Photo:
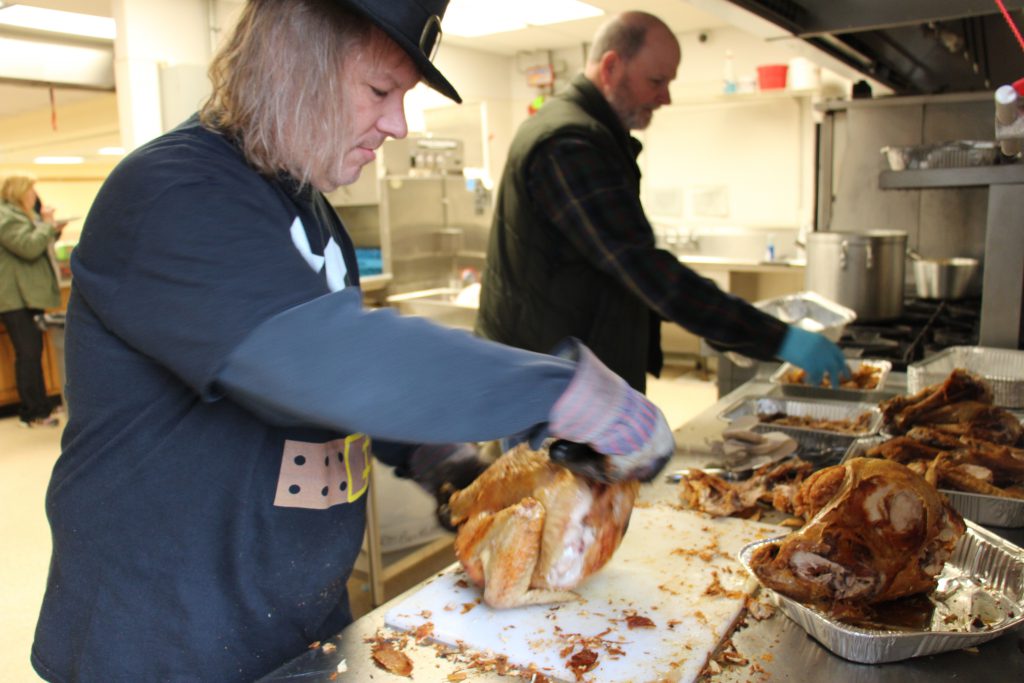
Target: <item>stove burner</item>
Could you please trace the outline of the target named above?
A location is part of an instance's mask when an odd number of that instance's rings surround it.
[[[896,371],[905,371],[906,366],[951,346],[977,344],[980,315],[980,300],[959,301],[954,304],[946,301],[915,299],[904,301],[904,312],[899,318],[889,321],[876,321],[860,324],[855,322],[847,326],[838,344],[847,356],[889,360]]]
[[[972,345],[976,344],[978,337],[969,330],[947,329],[933,329],[932,339],[933,343],[943,349],[951,346]]]
[[[839,343],[840,347],[844,349],[857,349],[861,351],[861,355],[871,355],[881,353],[891,353],[893,349],[898,349],[900,342],[895,339],[885,338],[885,329],[869,328],[848,328],[844,332]]]
[[[913,332],[913,328],[907,325],[894,324],[887,327],[874,324],[869,324],[859,325],[855,323],[844,329],[843,339],[849,337],[850,341],[857,343],[867,343],[876,342],[881,339],[890,338],[894,339],[899,338],[903,338],[911,336]]]

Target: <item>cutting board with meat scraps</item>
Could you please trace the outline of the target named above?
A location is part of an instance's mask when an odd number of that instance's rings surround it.
[[[510,664],[539,671],[550,678],[565,681],[692,681],[698,676],[707,659],[737,619],[754,584],[736,558],[740,549],[750,542],[779,535],[780,527],[732,518],[712,518],[659,503],[636,508],[621,546],[607,565],[576,589],[581,601],[496,610],[481,603],[481,594],[456,564],[389,609],[385,616],[386,625],[400,630],[429,629],[433,640],[452,646],[507,656]]]

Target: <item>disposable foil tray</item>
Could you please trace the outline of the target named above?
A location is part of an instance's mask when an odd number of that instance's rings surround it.
[[[801,397],[838,400],[847,400],[877,403],[883,397],[878,394],[883,390],[892,366],[891,361],[871,359],[847,359],[847,365],[853,373],[863,367],[877,368],[878,384],[872,389],[835,388],[823,386],[814,386],[802,383],[796,383],[785,381],[790,372],[798,369],[794,365],[787,363],[782,364],[769,378],[773,384],[778,385],[783,394]]]
[[[857,441],[856,437],[829,432],[812,431],[777,425],[759,424],[754,427],[753,431],[761,433],[774,432],[782,432],[797,442],[797,449],[793,455],[811,463],[816,470],[839,463],[848,457],[849,450]]]
[[[950,503],[964,518],[983,525],[1010,528],[1024,528],[1024,500],[945,489],[938,489],[946,496]],[[862,457],[874,446],[885,441],[886,437],[876,436],[857,440],[850,446],[844,458]]]
[[[930,625],[922,630],[887,628],[868,628],[842,623],[817,610],[800,603],[764,586],[779,609],[816,640],[836,655],[855,662],[873,664],[897,661],[975,646],[993,639],[1024,622],[1024,551],[968,520],[966,532],[961,538],[938,578],[938,587],[928,596],[934,607]],[[750,563],[754,552],[762,545],[780,543],[786,536],[753,542],[740,551],[739,560],[755,579]]]
[[[930,357],[908,365],[907,372],[908,393],[913,394],[931,385],[945,380],[954,369],[960,368],[981,376],[992,388],[995,404],[1007,408],[1024,408],[1024,351],[972,346],[953,346]]]
[[[998,154],[995,143],[991,140],[965,141],[944,142],[936,144],[905,146],[883,146],[880,151],[885,157],[890,169],[896,171],[921,169],[956,168],[986,166],[994,164]]]
[[[757,302],[754,304],[756,308],[784,322],[808,331],[821,333],[834,342],[839,340],[846,326],[856,320],[856,313],[852,310],[813,292],[805,291],[799,293]]]
[[[761,423],[766,427],[774,429],[784,427],[788,429],[831,434],[840,434],[851,437],[865,437],[877,433],[882,421],[882,415],[876,404],[781,397],[744,398],[723,411],[719,417],[728,421],[747,415],[762,416],[781,413],[788,416],[805,417],[828,420],[848,420],[854,423],[861,415],[869,414],[868,423],[863,428],[853,432],[838,432],[834,430],[810,428],[792,425],[781,425],[770,422]]]

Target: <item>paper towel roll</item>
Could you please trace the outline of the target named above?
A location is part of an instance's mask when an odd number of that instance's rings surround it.
[[[1003,85],[996,90],[994,95],[996,110],[996,117],[998,122],[1003,125],[1011,125],[1018,115],[1018,96],[1016,90],[1010,85]]]
[[[1020,114],[1018,93],[1012,85],[1004,85],[997,89],[994,96],[996,121],[999,125],[1006,126],[1013,124]],[[1020,141],[1013,139],[1000,140],[1000,147],[1004,155],[1012,156],[1020,152]]]
[[[801,57],[797,57],[790,60],[788,64],[788,88],[792,90],[812,90],[818,88],[820,84],[820,68],[808,59]]]

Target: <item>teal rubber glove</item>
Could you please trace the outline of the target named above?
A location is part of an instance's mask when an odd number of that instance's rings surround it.
[[[778,353],[778,357],[806,371],[808,385],[817,386],[827,372],[833,388],[837,388],[841,377],[850,377],[850,372],[846,365],[846,360],[838,346],[821,334],[807,331],[790,325]]]

